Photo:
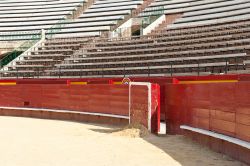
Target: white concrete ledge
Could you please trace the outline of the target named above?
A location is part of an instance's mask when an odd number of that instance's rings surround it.
[[[198,128],[196,128],[184,125],[181,125],[180,128],[183,129],[195,132],[209,136],[219,139],[227,141],[243,147],[249,149],[250,149],[250,143],[246,141],[245,141],[232,137],[221,134],[206,130]]]
[[[16,107],[0,107],[0,109],[18,110],[22,110],[39,111],[56,112],[59,113],[71,113],[85,115],[100,116],[107,117],[116,118],[125,119],[129,119],[129,116],[116,115],[112,114],[97,113],[87,112],[74,111],[66,110],[60,110],[52,109],[38,108]]]

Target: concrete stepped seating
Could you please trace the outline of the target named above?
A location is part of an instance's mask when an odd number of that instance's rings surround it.
[[[68,16],[72,15],[74,10],[76,10],[78,6],[84,5],[85,1],[81,0],[77,0],[59,1],[61,0],[47,1],[25,0],[21,3],[16,0],[10,1],[12,0],[6,0],[5,3],[0,3],[0,40],[15,40],[24,39],[26,40],[31,38],[29,35],[40,34],[41,29],[45,29],[45,30],[49,29],[59,22],[66,19]]]
[[[143,36],[140,38],[133,38],[128,40],[122,39],[113,41],[109,39],[87,38],[82,38],[56,39],[48,40],[40,47],[15,65],[9,68],[9,71],[1,72],[1,75],[5,77],[14,77],[18,74],[18,77],[39,77],[43,78],[48,77],[86,77],[97,76],[99,77],[133,75],[145,75],[149,76],[160,75],[182,75],[218,74],[249,70],[250,58],[250,36],[249,21],[243,22],[239,22],[198,27],[194,29],[181,28],[179,29],[164,29],[161,34],[153,36]]]

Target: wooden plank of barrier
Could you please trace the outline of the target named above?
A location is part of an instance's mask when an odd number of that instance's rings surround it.
[[[179,127],[182,129],[187,130],[199,133],[205,135],[220,139],[237,145],[241,146],[245,148],[250,149],[250,143],[246,141],[241,140],[237,138],[232,137],[221,134],[206,130],[192,127],[191,126],[183,125]]]
[[[124,119],[129,119],[129,117],[127,116],[118,115],[110,114],[101,113],[87,112],[66,110],[49,109],[39,108],[33,108],[17,107],[0,107],[0,109],[11,110],[20,110],[35,111],[39,111],[37,112],[44,111],[49,112],[66,113],[78,114],[87,115],[99,116],[108,117]]]

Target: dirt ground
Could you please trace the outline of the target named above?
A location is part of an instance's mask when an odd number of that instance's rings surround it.
[[[158,137],[153,135],[149,135],[143,138],[124,136],[114,134],[112,133],[118,129],[113,127],[90,124],[50,120],[33,119],[27,118],[4,117],[0,117],[0,166],[181,166],[234,166],[243,166],[245,165],[228,157],[211,151],[210,150],[190,141],[182,136],[170,136]]]

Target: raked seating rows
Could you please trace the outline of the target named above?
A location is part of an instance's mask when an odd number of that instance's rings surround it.
[[[65,20],[67,16],[71,15],[73,11],[84,3],[84,0],[69,0],[65,1],[59,0],[23,0],[21,4],[20,1],[14,0],[5,0],[0,2],[0,40],[14,39],[20,39],[14,36],[24,36],[24,40],[27,34],[35,34],[40,33],[41,29],[48,29],[60,21]]]
[[[142,1],[144,0],[120,0],[116,1],[112,0],[96,0],[94,4],[92,6],[79,16],[79,18],[72,21],[67,24],[55,37],[67,37],[78,36],[76,37],[83,36],[90,36],[89,32],[95,33],[97,35],[101,35],[101,32],[106,31],[110,31],[112,26],[116,25],[118,20],[123,20],[126,15],[129,15],[133,12],[131,11],[135,9],[144,2]]]
[[[17,1],[13,0],[5,0],[5,3],[0,3],[0,40],[6,40],[12,36],[13,40],[16,39],[15,36],[21,36],[25,37],[30,38],[28,35],[36,34],[40,33],[41,29],[45,29],[45,30],[53,28],[57,30],[53,32],[57,34],[53,37],[55,37],[90,36],[100,36],[102,31],[109,31],[111,26],[116,25],[118,21],[124,19],[125,16],[131,14],[132,10],[136,9],[140,5],[143,3],[143,0],[96,0],[93,5],[88,8],[87,10],[80,14],[79,18],[75,19],[68,19],[67,16],[71,15],[76,8],[84,4],[83,3],[89,0],[69,0],[65,1],[61,0],[46,1],[30,0],[26,0],[21,3]]]
[[[250,17],[250,13],[249,9],[250,5],[250,0],[173,0],[167,1],[161,0],[157,0],[153,3],[140,14],[141,17],[146,17],[152,15],[157,15],[162,12],[168,15],[179,13],[183,14],[183,16],[175,21],[174,24],[168,26],[168,28],[175,28],[187,26],[194,26],[216,24],[219,22],[228,22],[232,21],[243,20]]]
[[[161,34],[154,36],[146,36],[129,40],[119,41],[103,41],[96,39],[74,39],[66,39],[63,41],[55,39],[47,41],[44,46],[35,51],[14,66],[10,67],[8,71],[1,71],[3,77],[67,77],[102,77],[132,75],[146,75],[150,76],[159,75],[176,75],[183,74],[187,75],[227,73],[241,71],[248,71],[249,67],[250,59],[249,55],[250,51],[250,20],[243,22],[237,22],[207,26],[192,29],[164,30]]]
[[[93,5],[83,12],[77,19],[71,20],[65,17],[69,15],[87,0],[25,0],[21,3],[16,0],[3,0],[0,4],[0,40],[7,40],[10,36],[14,39],[19,39],[18,36],[23,36],[31,39],[30,35],[40,33],[40,29],[49,29],[53,27],[57,29],[56,34],[54,37],[63,38],[61,37],[98,36],[102,35],[102,32],[110,31],[119,21],[124,19],[128,15],[129,15],[143,3],[143,0],[96,0]],[[167,0],[156,0],[138,16],[145,17],[152,15],[167,14],[165,15],[182,14],[181,18],[176,19],[174,23],[168,26],[169,29],[174,29],[184,27],[194,27],[204,25],[208,25],[220,23],[224,23],[241,20],[245,20],[250,18],[250,13],[249,9],[250,5],[250,0]]]

